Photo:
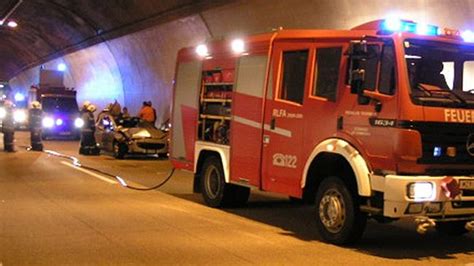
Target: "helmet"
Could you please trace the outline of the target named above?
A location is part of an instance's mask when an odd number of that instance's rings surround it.
[[[31,104],[31,108],[36,109],[41,109],[41,104],[37,101],[33,101]]]
[[[108,112],[110,112],[112,110],[113,104],[110,103],[108,104],[107,105],[104,109],[103,111]]]
[[[83,104],[83,108],[85,109],[89,108],[87,107],[91,105],[91,102],[89,101],[84,101]]]
[[[91,104],[90,103],[87,107],[87,111],[91,112],[95,112],[96,110],[96,109],[95,105]]]

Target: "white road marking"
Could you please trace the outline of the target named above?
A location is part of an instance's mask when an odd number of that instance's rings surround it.
[[[77,170],[85,173],[89,175],[97,178],[103,181],[107,182],[111,184],[118,184],[118,182],[97,174],[85,169],[83,169],[79,167],[75,166],[70,163],[66,161],[61,161],[62,164]]]

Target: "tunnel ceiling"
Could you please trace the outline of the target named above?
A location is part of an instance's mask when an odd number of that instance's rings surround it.
[[[26,69],[71,52],[114,38],[186,16],[198,13],[211,8],[232,2],[228,0],[109,0],[105,1],[89,0],[0,0],[0,20],[6,20],[0,28],[0,80],[7,80]],[[17,22],[18,26],[15,28],[11,28],[6,25],[11,20]]]

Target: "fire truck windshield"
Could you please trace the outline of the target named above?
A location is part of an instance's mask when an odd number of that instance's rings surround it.
[[[42,103],[43,111],[47,112],[56,113],[66,113],[64,114],[77,113],[78,111],[78,106],[74,97],[59,97],[51,96],[49,97],[43,97],[42,99]]]
[[[411,96],[415,104],[430,106],[435,106],[465,108],[474,108],[474,47],[464,45],[422,40],[411,39],[404,42],[405,52],[405,57],[409,74],[411,92]]]

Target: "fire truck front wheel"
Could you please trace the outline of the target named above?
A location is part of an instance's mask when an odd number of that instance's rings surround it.
[[[322,181],[317,191],[315,204],[316,211],[315,215],[318,230],[323,239],[331,243],[340,245],[343,244],[350,244],[356,242],[362,235],[365,228],[367,218],[366,214],[362,213],[359,208],[357,197],[341,179],[336,177],[328,177]]]

